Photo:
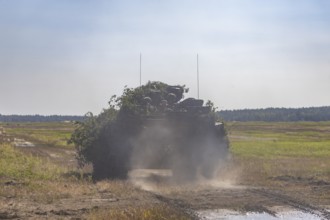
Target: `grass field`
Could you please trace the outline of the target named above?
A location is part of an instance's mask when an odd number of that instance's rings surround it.
[[[330,122],[294,122],[290,123],[280,122],[275,123],[257,122],[236,122],[227,124],[231,147],[231,151],[237,163],[240,163],[243,170],[244,180],[253,183],[265,183],[265,181],[281,176],[289,176],[293,178],[302,178],[311,179],[330,180]]]
[[[73,151],[74,146],[66,144],[74,128],[74,124],[68,123],[0,123],[0,218],[10,219],[19,216],[23,219],[28,218],[33,207],[37,210],[37,216],[52,218],[71,219],[71,214],[88,219],[131,219],[190,219],[190,216],[176,208],[154,200],[149,194],[133,186],[130,182],[120,180],[93,182],[90,177],[82,170],[69,166],[66,157],[58,163],[58,156],[69,156],[65,153]],[[20,138],[35,143],[35,147],[14,147],[14,138]],[[124,201],[117,205],[113,201]],[[104,206],[100,205],[100,201],[105,201]],[[51,155],[55,154],[55,158],[48,155],[49,151]],[[69,215],[67,210],[74,210]],[[12,213],[7,210],[13,208]]]
[[[232,150],[233,154],[246,157],[260,157],[268,159],[286,157],[330,157],[330,122],[307,122],[285,123],[273,123],[251,122],[247,122],[245,123],[232,123],[228,124],[228,127],[230,135],[230,140],[232,144]]]
[[[306,194],[310,189],[310,198],[322,204],[330,202],[329,188],[314,188],[319,184],[330,182],[330,122],[265,123],[261,122],[234,122],[226,124],[230,141],[230,149],[232,156],[232,169],[238,172],[237,184],[275,188],[284,188],[289,192],[298,192],[303,189]],[[67,206],[73,209],[77,207],[70,207],[83,200],[87,201],[86,206],[98,199],[111,199],[115,198],[124,203],[120,205],[112,205],[110,210],[108,207],[86,210],[82,215],[88,219],[106,219],[110,216],[115,219],[189,219],[189,216],[178,209],[158,201],[154,202],[154,198],[147,193],[136,188],[127,181],[104,181],[94,184],[90,178],[84,178],[82,171],[67,166],[64,160],[59,163],[55,163],[52,157],[47,158],[33,153],[33,148],[15,148],[9,143],[0,143],[0,197],[7,198],[13,198],[19,200],[28,198],[38,204],[54,204],[55,208],[58,201],[68,200]],[[66,123],[0,123],[2,136],[6,134],[10,139],[17,138],[23,138],[36,144],[38,149],[54,149],[62,152],[73,151],[74,147],[66,143],[74,128],[74,124]],[[0,210],[2,202],[0,198]]]
[[[73,148],[73,145],[67,145],[67,141],[70,137],[72,132],[74,129],[74,124],[69,122],[54,122],[50,123],[44,122],[46,123],[0,123],[0,127],[5,127],[6,133],[14,137],[18,138],[22,138],[28,141],[32,141],[32,142],[41,144],[44,146],[58,147],[67,148]]]

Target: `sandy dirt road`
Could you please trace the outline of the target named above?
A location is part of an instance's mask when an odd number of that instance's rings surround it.
[[[275,217],[279,211],[288,210],[297,210],[317,216],[321,219],[330,219],[329,207],[308,199],[308,195],[302,196],[282,190],[232,185],[227,182],[215,181],[206,181],[193,184],[179,185],[173,185],[166,180],[167,176],[163,173],[169,172],[162,170],[140,170],[131,175],[130,181],[135,187],[142,190],[135,194],[127,196],[116,196],[109,190],[103,190],[97,187],[97,193],[90,195],[81,195],[77,197],[58,199],[48,203],[28,199],[6,198],[0,198],[0,219],[84,219],[84,216],[92,210],[134,206],[140,203],[147,203],[151,204],[164,203],[191,214],[192,218],[198,219],[197,211],[222,209],[238,211],[244,213],[248,212],[267,213]],[[13,182],[7,182],[6,185],[15,184],[20,184]]]
[[[136,186],[156,194],[160,200],[194,211],[201,210],[210,210],[225,209],[238,211],[244,213],[248,212],[267,213],[272,216],[276,216],[278,212],[289,210],[296,210],[317,216],[321,219],[330,219],[330,209],[329,200],[325,201],[318,199],[321,195],[329,195],[330,191],[330,183],[326,182],[319,182],[311,180],[300,180],[300,183],[288,177],[284,180],[288,183],[286,188],[269,188],[254,186],[247,186],[236,184],[227,179],[201,180],[191,184],[179,185],[171,184],[169,171],[159,170],[139,170],[131,180]],[[300,190],[296,191],[298,185]]]

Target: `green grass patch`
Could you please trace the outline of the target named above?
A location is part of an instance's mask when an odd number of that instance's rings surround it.
[[[231,150],[234,155],[248,157],[276,158],[287,157],[330,157],[330,122],[304,122],[286,123],[282,122],[278,123],[254,122],[242,122],[238,123],[228,123],[229,137],[231,145]]]
[[[0,196],[14,198],[27,198],[44,203],[51,203],[56,200],[64,198],[70,198],[81,195],[95,194],[95,190],[91,190],[92,183],[90,179],[83,179],[69,174],[71,172],[43,158],[41,158],[22,152],[18,149],[8,144],[0,144]]]
[[[241,176],[242,184],[260,185],[264,185],[268,186],[274,184],[273,178],[279,176],[287,175],[296,178],[309,179],[330,180],[329,170],[330,164],[330,122],[275,122],[271,123],[267,122],[236,122],[227,124],[229,136],[231,153],[235,159],[237,165],[241,171]]]
[[[0,178],[5,179],[13,179],[26,181],[29,180],[52,180],[58,178],[60,174],[64,172],[64,170],[58,167],[51,163],[41,159],[40,158],[25,154],[17,150],[10,145],[6,144],[2,144],[0,147]]]
[[[74,148],[73,144],[69,145],[67,142],[71,136],[74,129],[74,123],[58,122],[51,122],[43,123],[35,122],[33,123],[1,123],[0,126],[4,128],[6,133],[12,137],[21,138],[25,139],[25,140],[44,145],[44,146],[48,146],[66,148]]]
[[[232,146],[231,150],[233,154],[240,156],[253,157],[262,157],[266,159],[282,157],[330,157],[330,141],[322,142],[305,142],[283,141],[236,141],[232,142]]]

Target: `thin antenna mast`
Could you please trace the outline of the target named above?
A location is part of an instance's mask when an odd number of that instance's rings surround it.
[[[199,63],[198,52],[197,55],[197,97],[199,100]]]
[[[141,69],[142,59],[142,55],[140,52],[140,87],[141,85],[142,73]]]

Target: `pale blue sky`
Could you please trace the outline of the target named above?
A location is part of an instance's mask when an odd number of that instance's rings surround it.
[[[142,53],[142,81],[155,80],[173,84],[186,84],[190,89],[188,96],[196,96],[196,54],[199,53],[200,75],[200,98],[212,100],[221,109],[259,108],[270,107],[302,107],[330,105],[330,0],[215,0],[194,1],[182,0],[101,1],[65,0],[0,0],[0,114],[83,114],[89,111],[98,113],[106,106],[111,95],[121,93],[124,86],[135,87],[139,85],[139,54]]]

